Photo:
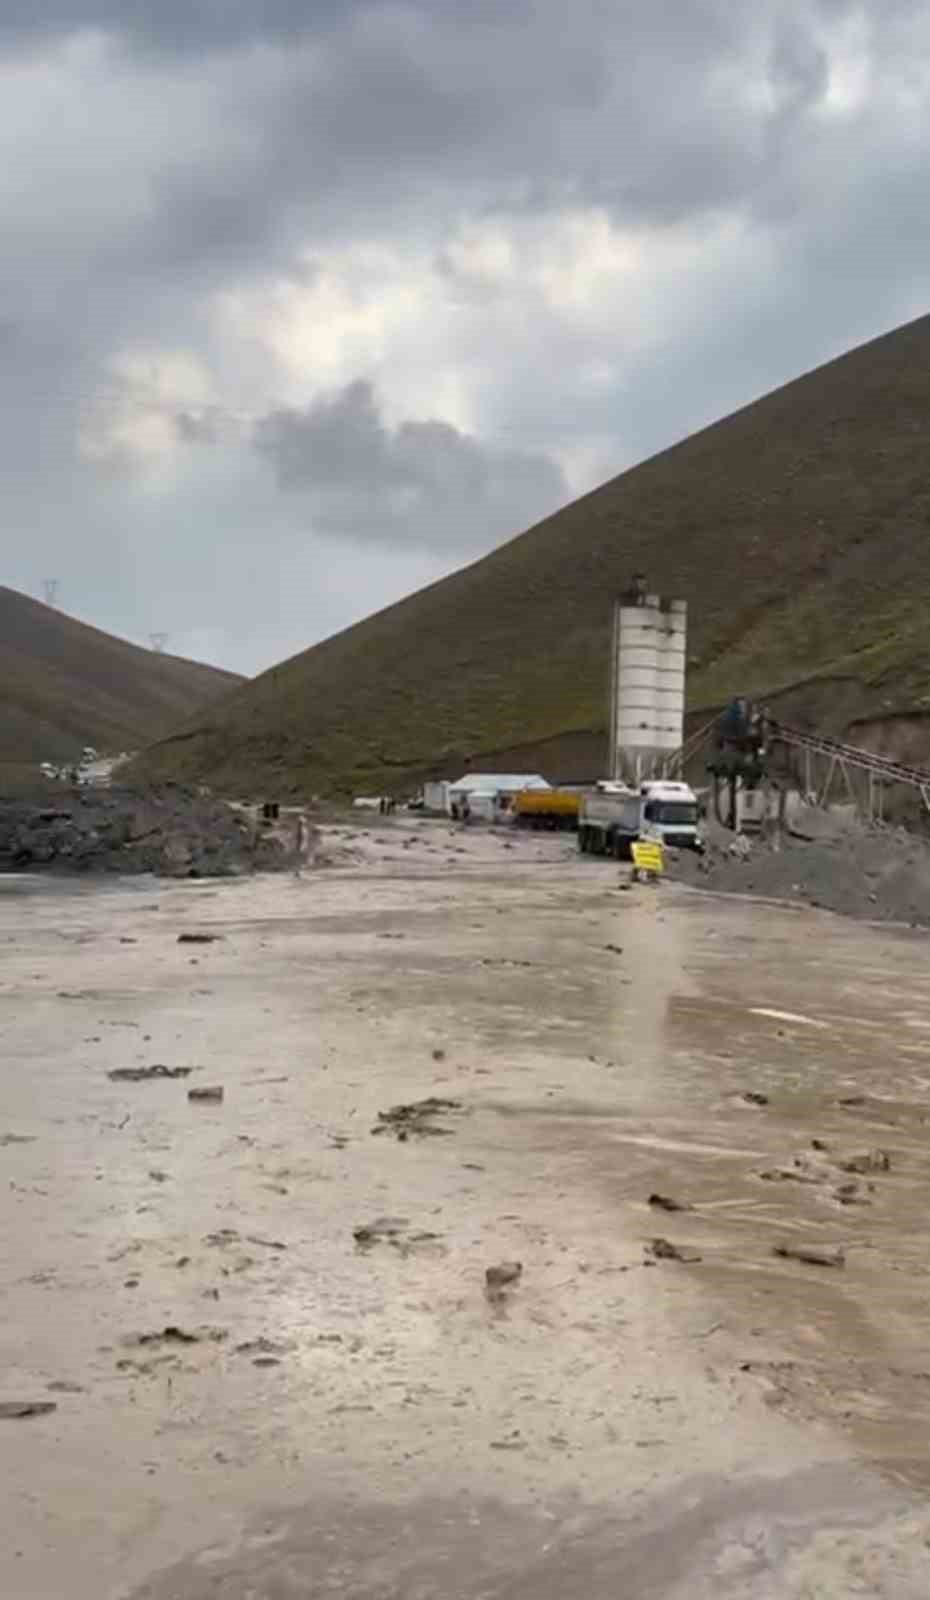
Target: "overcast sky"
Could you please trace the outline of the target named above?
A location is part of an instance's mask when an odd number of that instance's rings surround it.
[[[63,609],[141,642],[164,630],[170,648],[251,674],[470,559],[616,472],[783,381],[930,307],[930,7],[908,0],[342,0],[0,0],[0,470],[3,486],[0,580],[36,595],[55,576]]]

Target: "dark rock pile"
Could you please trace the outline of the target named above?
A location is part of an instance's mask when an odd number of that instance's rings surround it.
[[[786,832],[776,848],[772,840],[749,836],[738,846],[732,834],[714,831],[704,858],[683,851],[669,868],[669,876],[709,890],[796,901],[859,919],[930,926],[930,847],[923,837],[896,827],[852,826],[828,838],[801,838]]]
[[[60,871],[131,874],[151,873],[171,877],[235,876],[257,869],[279,869],[290,864],[286,842],[268,831],[255,828],[250,818],[221,802],[176,784],[152,787],[71,790],[46,801],[0,798],[0,871],[56,870]]]

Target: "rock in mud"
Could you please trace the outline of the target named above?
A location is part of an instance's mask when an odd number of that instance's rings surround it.
[[[58,1403],[44,1400],[16,1400],[14,1401],[0,1401],[0,1420],[12,1420],[44,1415],[55,1412]]]
[[[834,1268],[844,1267],[845,1263],[845,1253],[841,1247],[820,1246],[811,1244],[799,1244],[783,1243],[773,1247],[773,1254],[779,1257],[812,1265]]]
[[[378,1121],[371,1131],[376,1136],[388,1131],[393,1132],[400,1142],[404,1142],[412,1135],[421,1137],[448,1135],[452,1130],[437,1125],[434,1120],[437,1115],[461,1110],[461,1103],[452,1099],[431,1096],[417,1102],[397,1105],[384,1112],[378,1112]]]
[[[190,1075],[193,1069],[187,1066],[171,1067],[161,1064],[155,1064],[144,1067],[129,1067],[113,1069],[106,1074],[111,1081],[141,1082],[159,1079],[167,1080],[184,1078]]]
[[[662,1195],[658,1193],[651,1193],[648,1198],[648,1204],[652,1207],[669,1212],[688,1212],[694,1210],[694,1206],[689,1202],[679,1201],[672,1197]]]
[[[224,1098],[224,1090],[222,1086],[205,1086],[203,1087],[188,1089],[187,1099],[193,1103],[221,1103]]]
[[[702,1258],[699,1253],[687,1247],[681,1247],[662,1237],[656,1237],[645,1247],[654,1260],[672,1260],[687,1263],[699,1262]]]

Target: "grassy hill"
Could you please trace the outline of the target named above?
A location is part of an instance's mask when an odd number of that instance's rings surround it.
[[[605,722],[610,600],[636,570],[647,574],[651,587],[688,600],[691,613],[689,703],[695,708],[719,704],[736,691],[773,694],[801,682],[810,717],[844,721],[930,705],[930,318],[925,317],[812,372],[617,477],[476,563],[265,673],[147,756],[148,767],[163,774],[204,777],[228,787],[261,784],[329,791],[404,786],[428,771],[454,767],[467,755],[584,747],[600,750]]]
[[[0,762],[4,767],[44,760],[68,760],[89,743],[108,752],[132,749],[161,736],[244,680],[236,676],[204,665],[142,649],[78,621],[13,590],[0,586]]]

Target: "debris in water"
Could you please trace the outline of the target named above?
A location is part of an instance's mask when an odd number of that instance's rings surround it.
[[[107,1076],[112,1081],[140,1082],[158,1079],[181,1079],[190,1075],[193,1070],[191,1067],[171,1067],[161,1064],[154,1064],[149,1066],[119,1068],[108,1071]]]
[[[224,937],[221,935],[203,932],[185,932],[178,935],[178,944],[206,944],[218,941]]]
[[[446,1059],[446,1053],[444,1049],[440,1048],[435,1048],[432,1052],[432,1059],[437,1062],[442,1061]]]
[[[417,1102],[397,1105],[384,1112],[378,1112],[378,1121],[371,1131],[376,1136],[388,1131],[394,1132],[399,1142],[405,1142],[412,1134],[420,1137],[448,1135],[452,1130],[435,1125],[433,1119],[440,1114],[461,1110],[461,1103],[452,1099],[431,1096]]]
[[[688,1202],[678,1201],[674,1198],[655,1193],[649,1195],[648,1202],[650,1206],[670,1212],[686,1212],[694,1210],[694,1206]]]
[[[761,1107],[769,1105],[769,1098],[766,1094],[755,1091],[745,1091],[741,1097],[745,1103]]]
[[[623,948],[612,943],[608,943],[604,947],[605,952],[621,955],[623,954]]]
[[[785,1243],[773,1247],[773,1254],[779,1257],[808,1264],[829,1267],[841,1267],[845,1265],[845,1254],[843,1248],[802,1244],[796,1245]]]
[[[851,1181],[837,1187],[833,1192],[834,1197],[841,1205],[869,1205],[873,1202],[862,1193],[862,1185],[856,1181]]]
[[[29,1400],[27,1401],[0,1401],[0,1419],[17,1419],[43,1415],[55,1412],[57,1408],[57,1402],[41,1400]]]
[[[254,1339],[243,1342],[235,1347],[235,1353],[254,1356],[277,1357],[287,1353],[293,1346],[274,1341],[264,1336],[260,1336]]]
[[[206,1086],[188,1090],[188,1101],[196,1103],[221,1103],[224,1098],[224,1090],[222,1086]]]
[[[427,1231],[408,1231],[408,1219],[396,1217],[380,1217],[370,1224],[359,1226],[353,1230],[353,1237],[360,1248],[367,1249],[381,1242],[386,1242],[404,1256],[420,1251],[433,1251],[444,1248],[440,1241],[440,1235]]]
[[[46,1385],[47,1389],[51,1392],[74,1394],[85,1392],[83,1386],[78,1383],[65,1380],[53,1380]]]
[[[245,1236],[245,1241],[275,1251],[286,1251],[287,1245],[283,1242],[278,1240],[268,1239],[258,1236]]]
[[[838,1103],[841,1107],[848,1108],[855,1108],[860,1107],[866,1104],[866,1096],[859,1094],[840,1098]]]
[[[864,1174],[889,1171],[891,1166],[890,1158],[887,1152],[878,1149],[851,1155],[838,1163],[840,1170],[849,1173]]]
[[[513,1286],[521,1279],[523,1270],[522,1263],[514,1261],[508,1261],[488,1267],[485,1272],[485,1287],[488,1297],[494,1299],[500,1298],[506,1289]]]
[[[375,1219],[371,1224],[357,1226],[353,1231],[353,1237],[358,1245],[369,1246],[383,1240],[389,1240],[400,1236],[409,1223],[407,1218],[386,1216]]]
[[[655,1260],[671,1260],[688,1263],[699,1262],[702,1258],[698,1252],[685,1247],[680,1247],[662,1237],[656,1237],[645,1247]]]
[[[828,1151],[829,1147],[826,1142],[817,1138],[811,1139],[811,1147],[815,1150],[822,1152]]]
[[[207,1327],[192,1331],[186,1330],[177,1325],[168,1325],[160,1330],[131,1336],[123,1341],[125,1345],[133,1347],[143,1347],[167,1343],[190,1345],[206,1341],[218,1343],[226,1339],[228,1332],[224,1329]]]
[[[11,1132],[6,1132],[0,1136],[0,1147],[2,1147],[30,1142],[35,1142],[35,1137],[21,1135]]]

